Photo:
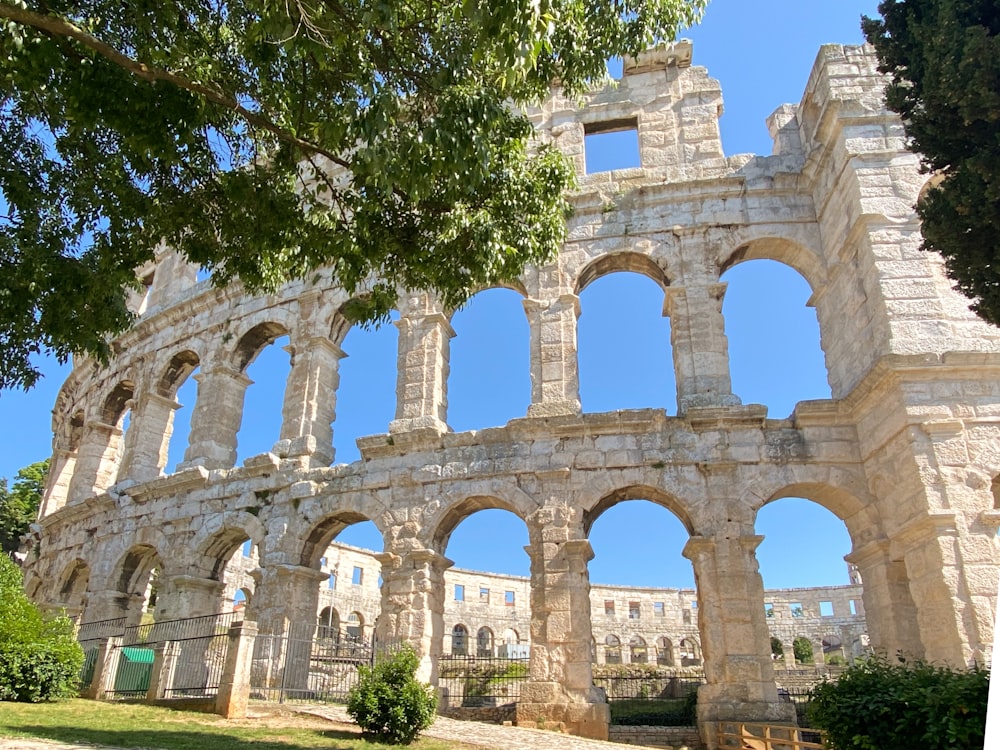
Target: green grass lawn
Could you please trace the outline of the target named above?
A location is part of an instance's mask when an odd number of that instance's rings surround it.
[[[284,712],[247,720],[227,720],[214,715],[174,710],[143,705],[108,703],[78,699],[57,703],[28,704],[0,702],[0,738],[23,737],[64,742],[157,750],[293,750],[300,748],[325,748],[329,750],[381,750],[390,746],[364,741],[356,727],[326,722],[318,718]],[[471,750],[466,746],[422,737],[410,747],[419,750]]]

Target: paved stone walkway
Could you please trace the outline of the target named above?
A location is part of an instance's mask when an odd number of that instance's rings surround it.
[[[621,750],[626,747],[641,750],[644,746],[620,744],[580,738],[555,732],[529,728],[505,726],[471,721],[461,721],[438,715],[431,727],[421,734],[445,741],[457,741],[484,750]],[[344,706],[332,704],[304,706],[296,710],[335,721],[351,723]]]

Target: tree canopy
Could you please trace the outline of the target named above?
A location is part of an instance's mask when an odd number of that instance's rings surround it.
[[[107,354],[107,338],[128,326],[127,290],[140,284],[135,273],[164,243],[211,272],[219,285],[238,278],[251,292],[272,290],[291,278],[310,279],[321,267],[359,301],[351,312],[358,321],[385,320],[400,288],[433,290],[447,306],[458,306],[479,288],[512,279],[529,263],[550,259],[563,239],[572,169],[556,149],[534,142],[524,106],[539,100],[557,83],[572,97],[603,76],[608,56],[632,55],[697,21],[707,0],[573,0],[470,2],[455,0],[375,2],[368,0],[139,0],[129,1],[0,0],[0,388],[29,387],[39,375],[30,360],[38,352]]]
[[[21,536],[27,532],[29,525],[35,521],[48,474],[49,462],[48,459],[32,464],[19,470],[10,490],[6,478],[0,478],[0,549],[7,555],[17,552]]]
[[[1000,0],[884,0],[878,7],[882,19],[863,19],[864,36],[875,46],[881,71],[893,77],[885,95],[889,108],[901,115],[913,149],[921,154],[924,167],[936,176],[931,186],[919,200],[916,209],[921,218],[925,249],[937,251],[944,257],[948,274],[972,301],[972,308],[984,319],[1000,326]]]

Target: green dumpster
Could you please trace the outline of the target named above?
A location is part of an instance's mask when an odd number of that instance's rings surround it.
[[[145,693],[148,689],[150,683],[154,657],[154,649],[147,648],[123,647],[121,651],[114,687],[115,692],[122,693]]]

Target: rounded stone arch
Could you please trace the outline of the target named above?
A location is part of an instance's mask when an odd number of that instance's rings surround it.
[[[301,519],[307,524],[303,534],[297,534],[291,529],[285,536],[291,539],[302,539],[301,546],[297,553],[297,565],[319,570],[321,566],[321,560],[333,540],[345,529],[353,524],[371,521],[384,537],[385,530],[380,523],[383,509],[380,504],[374,513],[372,509],[362,510],[355,508],[341,508],[320,516],[314,520],[307,518]]]
[[[701,647],[698,639],[692,636],[685,636],[678,641],[677,649],[681,666],[698,666],[702,663]]]
[[[128,410],[135,395],[135,382],[129,379],[121,379],[113,386],[102,400],[98,415],[99,421],[105,425],[118,426]]]
[[[495,494],[487,495],[469,495],[453,502],[443,502],[437,512],[425,520],[422,536],[426,541],[426,547],[444,555],[452,533],[464,519],[479,511],[493,509],[509,511],[522,520],[530,530],[527,519],[540,507],[530,496],[515,487],[494,487]]]
[[[256,546],[261,544],[266,535],[266,527],[256,516],[244,511],[239,511],[225,516],[210,516],[199,530],[190,544],[192,565],[197,574],[216,581],[221,581],[227,564],[236,550],[242,546],[248,538]]]
[[[331,605],[323,608],[318,615],[318,621],[317,638],[338,639],[340,634],[341,622],[340,614],[336,608]]]
[[[674,666],[674,647],[670,638],[666,636],[661,636],[656,639],[655,648],[656,646],[656,660],[658,665],[663,666]]]
[[[450,653],[453,655],[467,656],[469,644],[469,629],[462,623],[456,623],[451,630],[451,644]]]
[[[609,274],[619,272],[632,272],[648,277],[665,291],[670,285],[671,280],[665,268],[650,256],[645,254],[630,250],[605,254],[591,260],[578,272],[573,282],[574,293],[578,295],[588,286],[598,279]]]
[[[168,361],[159,368],[159,374],[154,387],[157,395],[170,399],[174,399],[180,386],[184,383],[194,370],[200,366],[202,360],[197,353],[190,349],[184,349],[173,354]]]
[[[78,605],[82,607],[89,585],[91,571],[90,566],[84,559],[77,557],[64,566],[58,580],[58,591],[59,603],[65,606]]]
[[[482,626],[477,630],[476,639],[476,655],[479,657],[492,657],[494,654],[494,647],[495,639],[494,634],[491,628],[487,626]]]
[[[635,634],[629,639],[629,662],[634,664],[639,663],[644,664],[648,663],[648,646],[646,641],[641,635]]]
[[[752,508],[755,523],[757,513],[766,505],[784,498],[801,498],[814,502],[829,511],[845,524],[853,546],[857,549],[870,541],[885,537],[886,533],[879,513],[874,503],[864,501],[855,493],[844,488],[844,484],[857,478],[849,473],[836,478],[845,481],[832,484],[822,479],[811,480],[804,478],[759,492],[751,492],[750,495],[755,498]]]
[[[353,327],[359,324],[359,316],[365,313],[367,294],[361,293],[344,300],[336,306],[329,318],[329,325],[328,334],[329,338],[336,346],[341,347],[348,334]],[[397,301],[397,306],[392,309],[402,316],[403,312],[401,303]]]
[[[529,294],[527,289],[520,279],[499,283],[488,286],[479,287],[473,293],[469,295],[466,305],[472,302],[476,295],[495,289],[502,289],[512,291],[519,295],[524,299],[529,299]],[[444,308],[443,313],[450,323],[453,319],[455,314],[465,307],[465,305],[455,308]]]
[[[739,238],[738,244],[723,247],[716,259],[719,277],[739,263],[752,260],[771,260],[779,262],[792,268],[805,279],[814,294],[826,284],[827,278],[826,265],[818,246],[814,248],[809,246],[810,239],[803,236],[791,238],[773,234],[744,238]]]
[[[630,500],[647,500],[665,508],[675,515],[690,535],[695,535],[694,513],[690,512],[687,505],[674,495],[656,487],[643,484],[630,484],[613,490],[583,503],[583,529],[585,536],[589,536],[594,523],[603,513],[619,503]]]
[[[284,322],[270,319],[252,326],[239,337],[230,354],[230,362],[235,370],[243,373],[263,350],[277,339],[290,334],[292,326]],[[277,310],[269,310],[268,313],[277,313]],[[285,317],[276,315],[273,317]]]
[[[79,446],[85,420],[85,409],[83,405],[85,399],[80,396],[87,392],[83,384],[84,378],[79,368],[74,368],[58,393],[52,413],[51,425],[54,449],[75,452]]]

